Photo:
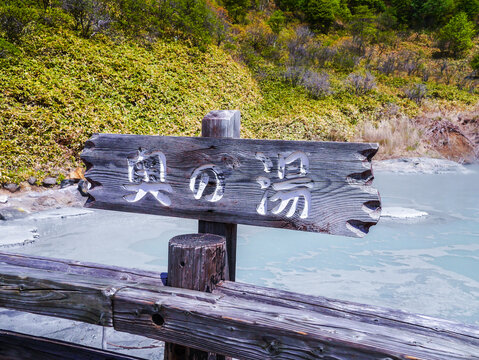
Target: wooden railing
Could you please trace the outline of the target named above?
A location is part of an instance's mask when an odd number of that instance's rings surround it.
[[[0,253],[0,307],[113,327],[117,330],[242,359],[410,359],[479,359],[479,329],[448,321],[377,307],[288,292],[269,288],[227,281],[219,282],[211,293],[163,286],[165,276],[153,272],[39,257]],[[5,354],[9,345],[3,342],[0,348],[0,358]]]

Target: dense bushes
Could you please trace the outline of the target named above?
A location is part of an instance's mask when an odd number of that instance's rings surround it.
[[[336,15],[339,9],[339,0],[307,0],[304,6],[304,10],[307,20],[313,28],[318,29],[326,33],[335,21]]]
[[[74,20],[74,26],[75,30],[79,30],[82,37],[87,38],[108,28],[111,21],[106,4],[97,0],[62,0],[62,6],[65,11],[71,14]]]
[[[280,0],[275,4],[264,0],[248,1],[191,0],[5,0],[0,3],[0,147],[0,182],[19,181],[34,174],[40,179],[49,172],[78,165],[78,156],[83,143],[92,132],[103,131],[154,134],[198,135],[199,118],[213,108],[237,108],[243,111],[243,136],[248,137],[315,140],[351,140],[355,125],[367,121],[379,109],[390,105],[413,117],[421,107],[433,101],[453,102],[456,107],[477,102],[479,59],[468,57],[468,50],[474,41],[474,8],[479,0],[454,0],[455,8],[431,14],[432,0]],[[428,23],[428,16],[438,20],[437,26]],[[458,13],[458,4],[462,4],[464,13]]]
[[[414,101],[418,104],[421,103],[426,96],[427,94],[427,87],[423,84],[414,84],[412,87],[405,89],[405,94],[409,99]]]
[[[440,31],[438,37],[440,50],[445,53],[457,57],[463,55],[473,47],[472,39],[475,34],[474,24],[468,20],[466,13],[462,12],[452,18]]]
[[[221,42],[225,38],[224,29],[227,25],[226,17],[220,6],[201,0],[145,0],[141,1],[133,0],[40,0],[36,1],[16,0],[9,0],[6,5],[0,4],[0,29],[7,40],[11,42],[17,42],[24,33],[28,24],[35,20],[51,22],[55,19],[49,16],[50,12],[60,9],[71,16],[72,26],[83,38],[90,38],[101,31],[112,37],[120,36],[153,38],[158,37],[172,37],[187,39],[195,45],[203,46],[214,41]],[[58,23],[53,26],[62,26]]]
[[[6,39],[10,42],[14,43],[18,42],[25,33],[28,25],[37,18],[37,13],[36,9],[29,6],[17,6],[13,4],[0,7],[0,29]]]
[[[472,59],[471,58],[470,64],[471,68],[476,72],[479,72],[479,53],[476,53]]]

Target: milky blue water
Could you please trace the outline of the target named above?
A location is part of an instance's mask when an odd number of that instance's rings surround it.
[[[384,207],[402,207],[428,212],[428,216],[407,220],[384,218],[362,239],[247,226],[238,226],[237,281],[246,282],[304,293],[378,305],[479,325],[479,166],[469,167],[470,173],[463,173],[431,175],[421,174],[401,175],[377,171],[374,184],[380,191]],[[196,221],[153,216],[101,211],[95,211],[86,215],[61,219],[28,219],[19,221],[15,225],[35,227],[39,237],[33,244],[9,249],[9,251],[95,262],[166,272],[168,240],[175,235],[196,232]]]

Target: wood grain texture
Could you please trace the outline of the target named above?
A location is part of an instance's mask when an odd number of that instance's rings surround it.
[[[377,144],[236,139],[172,137],[99,134],[87,141],[82,157],[88,168],[86,177],[93,184],[87,206],[96,208],[192,218],[216,222],[247,224],[361,237],[365,235],[371,226],[377,223],[380,213],[379,193],[371,186],[372,178],[371,159],[377,151]],[[306,219],[301,217],[305,204],[305,199],[299,195],[296,212],[288,217],[292,202],[282,211],[275,215],[271,211],[281,200],[272,201],[278,192],[270,186],[265,190],[261,188],[259,181],[261,176],[276,185],[280,182],[278,169],[280,159],[297,151],[301,151],[309,160],[309,169],[304,176],[313,182],[308,183],[311,199],[310,209]],[[171,185],[171,193],[163,193],[172,201],[169,206],[163,205],[149,193],[138,201],[129,203],[123,196],[134,196],[125,186],[131,184],[128,172],[128,158],[135,158],[140,148],[148,152],[160,151],[165,154],[166,170],[163,184]],[[205,200],[204,196],[197,200],[190,188],[190,178],[197,167],[212,163],[222,175],[225,184],[222,199],[214,202]],[[266,192],[266,215],[260,215],[256,210]],[[257,160],[258,154],[271,161],[269,173],[265,171],[265,161]],[[209,182],[204,193],[210,195],[215,186]],[[299,160],[293,164],[299,165]]]
[[[426,359],[430,360],[479,359],[479,337],[468,330],[463,334],[457,331],[461,325],[454,326],[453,335],[449,326],[444,322],[422,317],[422,325],[407,323],[403,313],[397,319],[395,311],[382,309],[375,320],[368,311],[362,313],[360,304],[350,304],[355,310],[348,313],[343,307],[337,308],[334,302],[328,303],[327,299],[316,299],[322,306],[305,306],[302,301],[266,301],[250,292],[241,297],[226,295],[219,288],[212,294],[193,292],[173,288],[156,293],[134,289],[122,289],[116,295],[114,301],[115,329],[140,334],[152,338],[169,341],[242,359],[304,359],[345,360]],[[160,327],[151,321],[153,314],[160,314],[165,321]],[[260,292],[270,292],[274,296],[276,290],[263,288]],[[390,323],[381,323],[385,317]],[[335,311],[343,316],[336,316]],[[315,303],[313,297],[308,298]]]
[[[224,237],[218,235],[208,234],[187,234],[173,237],[169,242],[168,261],[168,278],[167,282],[168,286],[193,290],[204,292],[212,292],[220,281],[225,280],[228,276],[228,268],[226,260],[226,242]]]
[[[112,319],[111,298],[117,289],[125,286],[155,289],[163,286],[161,274],[157,273],[134,269],[128,269],[111,266],[67,260],[7,253],[2,252],[0,256],[0,306],[12,309],[107,326],[112,326]]]
[[[222,223],[207,221],[199,221],[198,228],[198,233],[206,233],[218,235],[224,237],[226,240],[229,277],[226,279],[231,281],[235,281],[236,269],[236,258],[237,236],[237,224],[226,223]]]
[[[154,287],[158,287],[163,286],[163,280],[160,273],[138,269],[123,268],[115,266],[70,260],[12,253],[0,252],[0,269],[5,265],[19,266],[19,272],[21,275],[22,269],[20,268],[40,269],[59,272],[67,274],[71,274],[93,276],[97,278],[104,278],[114,280],[131,281],[145,284],[149,284]]]
[[[111,297],[115,290],[111,285],[110,281],[104,279],[81,275],[66,274],[59,272],[27,268],[23,267],[20,270],[17,266],[2,265],[0,277],[0,307],[2,307],[44,315],[69,319],[100,325],[112,326],[112,318]]]
[[[202,119],[202,137],[228,138],[240,138],[241,113],[237,110],[215,110],[210,112]]]
[[[273,289],[248,284],[225,281],[216,288],[213,293],[245,299],[253,298],[262,303],[292,308],[309,310],[329,316],[349,319],[370,324],[384,326],[391,329],[400,329],[412,334],[416,333],[437,338],[441,337],[445,339],[455,338],[461,341],[468,338],[479,339],[479,328],[475,326],[470,326],[451,321],[436,318],[428,316],[415,314],[399,310],[395,310],[382,307],[320,297]]]
[[[175,237],[169,240],[168,263],[168,286],[207,292],[213,291],[217,284],[228,276],[228,268],[226,254],[226,242],[225,238],[217,235],[209,234],[188,234]],[[164,360],[217,360],[216,354],[187,347],[175,343],[165,342]]]
[[[216,110],[208,113],[202,120],[202,137],[229,138],[240,138],[240,131],[241,115],[239,111],[223,110]],[[226,241],[229,276],[226,280],[234,281],[236,277],[236,261],[237,239],[237,223],[228,223],[208,221],[199,220],[198,225],[198,233],[207,233],[219,235],[225,237]]]
[[[79,345],[66,342],[12,332],[0,330],[0,360],[140,360],[140,358],[120,354]]]

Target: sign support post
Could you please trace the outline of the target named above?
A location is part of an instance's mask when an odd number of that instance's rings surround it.
[[[202,120],[202,137],[233,138],[240,138],[240,111],[222,110],[209,112]],[[226,238],[229,275],[229,281],[235,281],[236,273],[236,258],[237,236],[237,223],[228,223],[207,221],[199,220],[198,227],[198,232],[220,235]]]

